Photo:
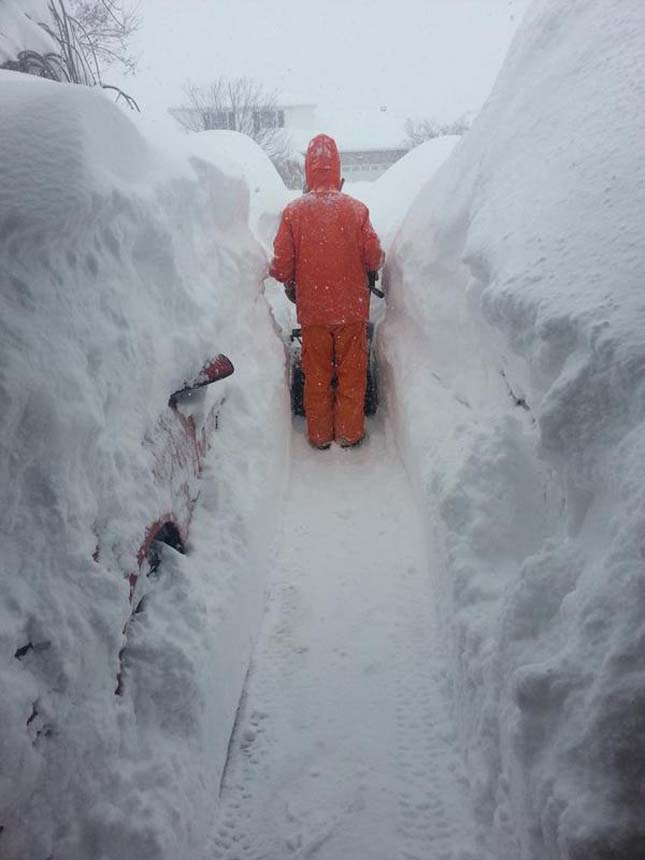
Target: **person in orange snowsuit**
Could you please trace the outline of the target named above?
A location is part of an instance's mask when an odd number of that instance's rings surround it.
[[[288,296],[294,285],[297,315],[302,331],[302,366],[305,377],[304,400],[308,439],[315,448],[328,448],[334,439],[344,448],[357,444],[364,438],[364,403],[367,378],[367,325],[370,301],[367,273],[383,266],[384,257],[379,240],[371,224],[367,206],[341,191],[340,157],[335,141],[327,135],[318,135],[311,140],[306,153],[305,172],[308,192],[285,207],[274,243],[274,255],[269,275],[286,285]],[[336,389],[331,388],[334,375],[337,379]]]

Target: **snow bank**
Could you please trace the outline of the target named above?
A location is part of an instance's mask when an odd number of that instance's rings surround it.
[[[250,194],[250,225],[254,233],[270,255],[273,251],[273,241],[278,228],[280,212],[294,195],[286,186],[268,156],[250,137],[234,131],[218,130],[191,134],[187,140],[192,152],[214,163],[229,175],[241,178],[248,186]]]
[[[370,209],[372,220],[385,248],[388,248],[414,200],[421,190],[430,180],[445,161],[461,138],[457,136],[446,136],[430,140],[414,148],[393,165],[376,181],[348,184],[347,193],[351,194],[364,202]]]
[[[390,405],[405,459],[426,507],[446,625],[453,637],[459,726],[482,823],[495,825],[495,856],[516,860],[632,860],[645,855],[645,821],[642,812],[645,777],[645,591],[643,587],[645,492],[642,476],[645,448],[645,305],[643,301],[645,182],[645,6],[638,0],[562,3],[557,0],[537,0],[526,16],[488,103],[450,160],[420,194],[397,237],[388,263],[389,311],[379,337]]]
[[[263,575],[255,550],[266,542],[283,479],[289,425],[283,351],[261,290],[267,255],[248,229],[250,189],[241,176],[189,151],[163,156],[101,92],[0,72],[0,397],[1,560],[0,855],[11,860],[198,857],[211,822],[229,736],[262,603]],[[169,396],[220,350],[231,355],[237,374],[207,391],[206,404],[225,398],[186,558],[169,550],[143,614],[128,627],[123,696],[114,696],[125,623],[131,614],[128,580],[146,526],[173,507],[172,482],[156,481],[153,453]]]
[[[360,200],[368,206],[371,221],[378,235],[387,259],[402,222],[419,192],[430,180],[449,155],[460,138],[456,135],[428,141],[412,150],[390,168],[374,182],[347,183],[344,189],[348,194]],[[370,319],[376,324],[383,317],[385,305],[379,298],[371,297]]]
[[[290,200],[297,196],[299,192],[288,189],[267,154],[249,137],[238,132],[226,130],[213,130],[186,135],[175,128],[172,135],[175,142],[180,139],[180,146],[183,151],[187,146],[195,157],[215,164],[228,175],[237,177],[246,184],[249,190],[249,225],[255,237],[262,246],[269,260],[273,254],[273,241],[278,229],[281,212]],[[288,341],[287,335],[296,323],[293,307],[285,298],[282,285],[272,279],[266,279],[266,296],[273,317],[286,345]],[[165,146],[169,146],[169,137],[165,136]]]

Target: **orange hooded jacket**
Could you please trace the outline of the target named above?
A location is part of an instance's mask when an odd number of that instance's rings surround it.
[[[298,320],[302,326],[319,325],[327,326],[363,321],[369,318],[370,295],[367,284],[367,271],[380,269],[384,256],[377,236],[371,224],[367,207],[356,199],[341,193],[340,158],[335,141],[326,135],[318,135],[309,144],[304,162],[308,193],[292,202],[285,208],[274,244],[274,256],[269,275],[284,283],[295,281]]]

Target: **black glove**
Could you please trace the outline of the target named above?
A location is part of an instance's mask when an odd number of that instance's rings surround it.
[[[292,303],[296,304],[296,285],[294,281],[289,281],[284,284],[285,295]]]
[[[371,270],[367,272],[368,282],[368,287],[370,291],[380,298],[384,298],[384,292],[377,288],[376,284],[379,279],[379,272]]]

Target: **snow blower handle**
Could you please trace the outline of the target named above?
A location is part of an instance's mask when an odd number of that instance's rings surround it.
[[[379,273],[376,271],[367,271],[368,281],[368,287],[371,292],[375,295],[380,298],[385,298],[385,293],[376,287],[376,283],[379,278]]]
[[[296,284],[294,280],[290,280],[284,284],[284,288],[285,294],[288,300],[294,304],[296,304]]]

